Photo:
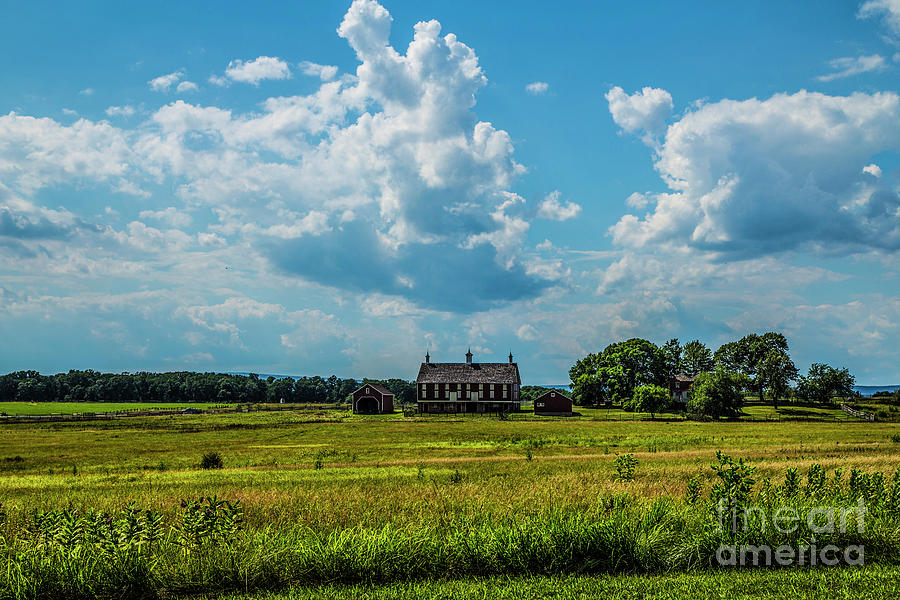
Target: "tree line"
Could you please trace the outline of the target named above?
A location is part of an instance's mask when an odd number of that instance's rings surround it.
[[[71,370],[66,373],[43,375],[36,371],[19,371],[0,376],[0,401],[44,402],[48,401],[69,402],[211,403],[342,403],[361,384],[353,379],[343,379],[333,376],[326,378],[319,376],[306,377],[262,378],[255,374],[245,375],[214,373],[179,372],[159,373],[145,372],[113,374],[87,370]]]
[[[763,334],[750,334],[721,346],[715,352],[700,340],[694,340],[682,345],[677,338],[659,346],[645,339],[635,338],[611,344],[601,352],[590,354],[576,362],[569,371],[573,400],[582,405],[619,404],[626,409],[654,414],[670,408],[672,401],[668,386],[673,377],[681,374],[694,377],[686,410],[714,417],[737,415],[742,407],[745,393],[754,393],[762,403],[768,397],[777,410],[780,399],[794,398],[817,403],[829,403],[835,397],[853,396],[854,377],[848,370],[819,363],[813,364],[806,375],[801,375],[790,356],[788,341],[782,333],[768,332]]]

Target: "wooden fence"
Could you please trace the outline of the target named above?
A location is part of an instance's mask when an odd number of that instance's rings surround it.
[[[858,418],[874,422],[877,419],[875,414],[864,411],[857,410],[845,404],[841,404],[840,407],[842,410],[851,415]]]

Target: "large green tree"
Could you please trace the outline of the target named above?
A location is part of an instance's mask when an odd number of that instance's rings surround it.
[[[797,396],[803,399],[821,403],[830,403],[833,397],[847,397],[852,395],[855,378],[846,368],[837,369],[823,363],[815,363],[810,366],[807,375],[799,378],[797,389]]]
[[[770,381],[780,381],[779,377],[787,377],[789,381],[796,377],[796,370],[789,356],[789,350],[788,343],[784,335],[776,332],[768,332],[762,335],[754,334],[749,334],[736,341],[727,343],[722,346],[715,352],[714,357],[716,367],[746,375],[749,379],[752,389],[758,394],[760,402],[764,401],[764,393]],[[784,356],[777,362],[782,368],[781,373],[777,376],[765,370],[767,358],[774,352]],[[774,368],[770,360],[768,367]],[[775,400],[777,406],[777,396]]]
[[[761,385],[767,389],[773,400],[773,405],[777,410],[779,398],[786,396],[790,390],[790,382],[796,379],[798,375],[798,371],[793,362],[786,353],[776,350],[772,350],[762,359],[757,368],[757,379],[761,380]]]
[[[690,398],[687,405],[688,412],[715,418],[737,416],[743,404],[743,392],[750,379],[746,375],[717,367],[715,371],[701,373],[697,376],[690,389]]]
[[[606,400],[605,392],[599,375],[600,361],[600,353],[591,353],[576,362],[569,370],[573,400],[577,405],[593,405],[598,404]]]
[[[608,345],[601,354],[591,354],[578,361],[570,370],[571,386],[575,397],[582,404],[592,404],[602,402],[624,402],[632,398],[636,387],[643,385],[665,385],[668,379],[665,356],[663,350],[651,342],[638,338]]]
[[[694,340],[685,344],[682,351],[680,372],[689,375],[695,376],[700,373],[713,370],[715,363],[713,359],[713,354],[710,348],[698,340]]]
[[[665,369],[668,376],[682,372],[683,348],[676,337],[666,342],[662,349],[665,362]]]

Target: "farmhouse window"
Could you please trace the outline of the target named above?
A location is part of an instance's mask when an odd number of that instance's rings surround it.
[[[503,387],[503,398],[506,399],[507,399],[508,395],[508,384],[504,384]]]
[[[427,386],[423,385],[421,387],[421,396],[423,399],[426,398],[426,387]]]

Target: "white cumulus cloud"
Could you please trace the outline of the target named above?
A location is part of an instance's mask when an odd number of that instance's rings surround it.
[[[147,82],[151,90],[159,92],[168,92],[184,75],[184,71],[177,71],[165,75],[159,76]]]
[[[750,256],[791,249],[814,248],[829,252],[843,252],[869,248],[900,249],[900,222],[895,218],[900,201],[895,190],[880,187],[863,178],[858,165],[865,164],[879,152],[900,150],[900,99],[895,93],[855,94],[842,97],[802,91],[795,94],[778,94],[766,100],[722,101],[701,106],[671,125],[656,155],[656,169],[672,191],[655,195],[655,209],[643,218],[626,214],[610,229],[615,243],[629,248],[668,244],[683,245],[699,250]]]
[[[251,61],[233,60],[229,64],[225,71],[225,76],[234,81],[255,85],[264,80],[281,80],[290,78],[291,74],[288,64],[278,57],[261,56]]]
[[[549,84],[546,82],[540,81],[536,81],[526,85],[525,88],[527,92],[533,95],[541,95],[547,93],[549,90]]]
[[[580,214],[582,209],[580,205],[568,201],[564,203],[560,202],[560,191],[553,191],[545,197],[538,207],[537,217],[559,221],[563,221],[575,218]]]
[[[882,170],[880,166],[874,163],[867,165],[862,169],[863,173],[867,173],[879,179],[882,175]]]
[[[333,65],[323,65],[308,61],[301,61],[298,65],[302,73],[309,76],[317,77],[323,81],[329,81],[335,78],[338,71],[338,67]]]
[[[671,114],[673,110],[673,103],[671,95],[665,90],[651,87],[645,87],[641,90],[631,95],[626,94],[621,87],[615,86],[605,96],[614,122],[626,133],[644,132],[647,140],[659,136],[664,133],[666,126],[666,120]]]
[[[199,88],[197,84],[193,82],[189,81],[182,81],[176,86],[176,91],[179,93],[194,92],[198,90]]]

